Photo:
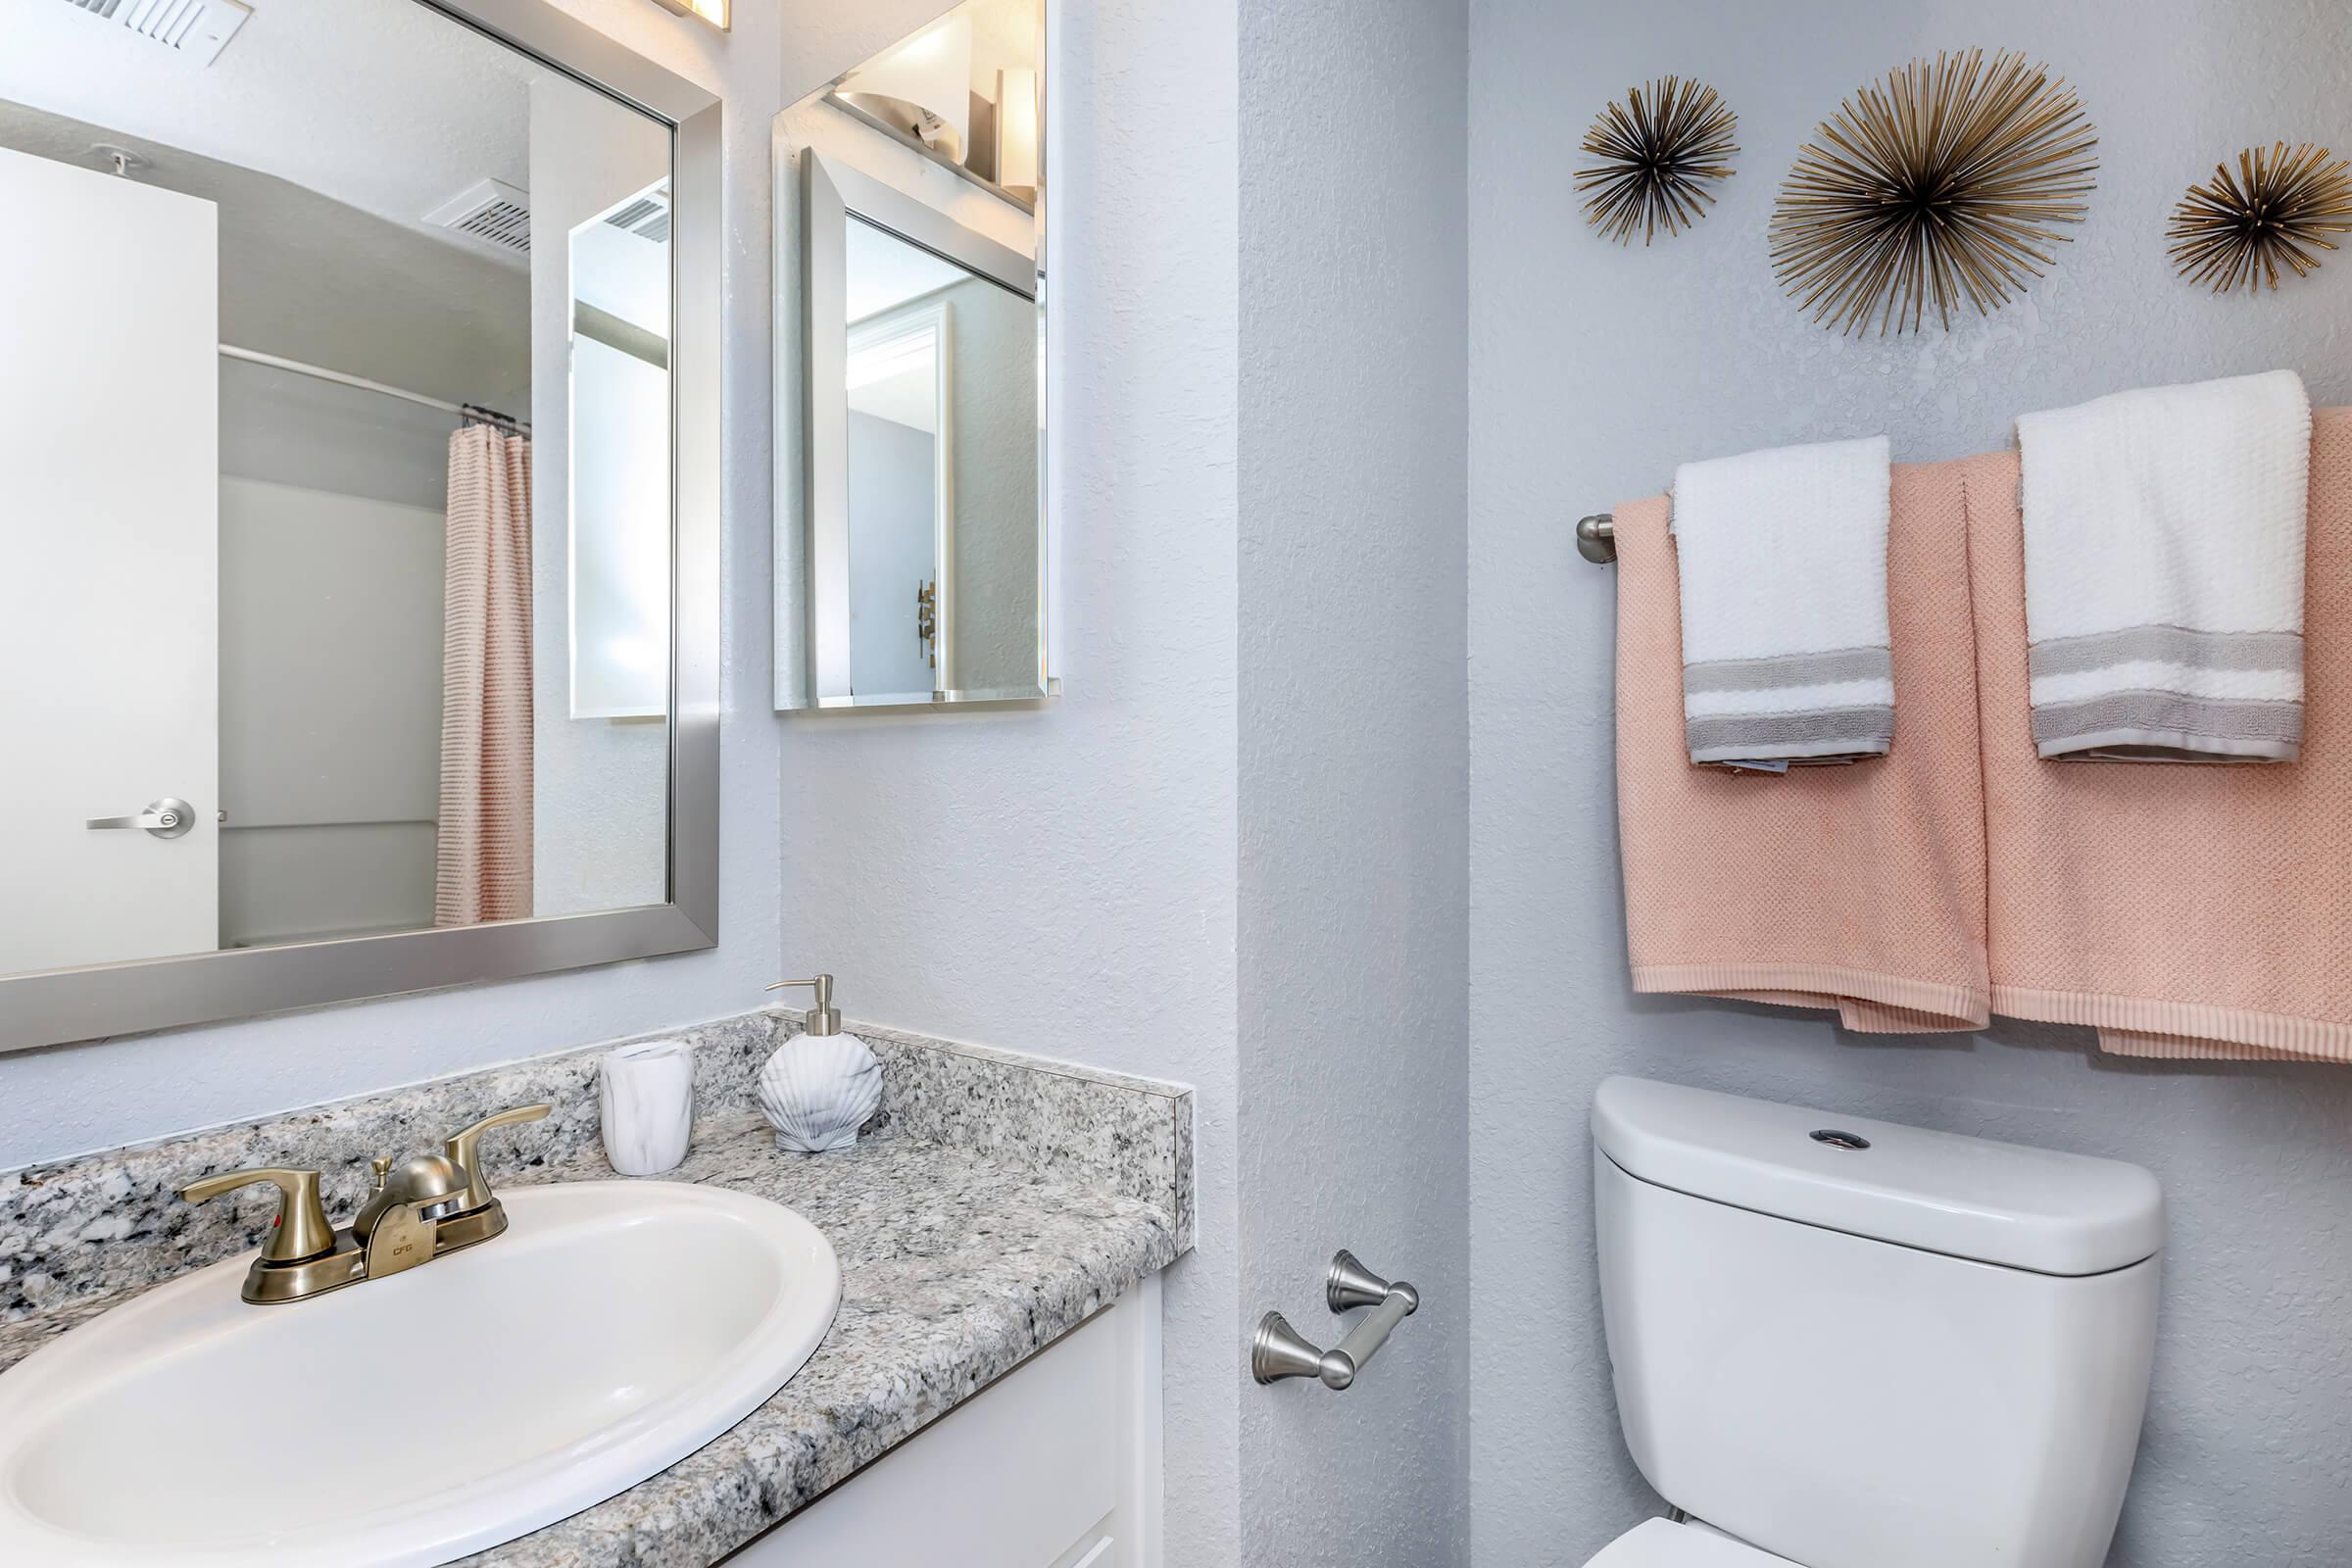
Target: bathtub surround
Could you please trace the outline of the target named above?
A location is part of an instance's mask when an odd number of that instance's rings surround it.
[[[1623,1071],[1904,1123],[2124,1159],[2155,1171],[2171,1206],[2152,1400],[2111,1568],[2338,1562],[2352,1537],[2352,1496],[2314,1455],[2352,1444],[2352,1364],[2342,1355],[2341,1307],[2352,1272],[2341,1196],[2352,1184],[2352,1075],[2331,1066],[2130,1061],[2099,1054],[2089,1030],[2000,1020],[1983,1035],[1866,1039],[1781,1009],[1634,993],[1628,983],[1612,791],[1613,575],[1576,558],[1573,519],[1657,489],[1691,456],[1884,429],[1904,463],[2003,449],[2017,416],[2128,388],[2297,367],[2318,405],[2352,403],[2352,368],[2332,347],[2352,325],[2352,270],[2334,264],[2276,295],[2221,299],[2175,276],[2157,241],[2182,184],[2228,149],[2340,121],[2352,44],[2340,8],[2214,0],[1877,4],[1829,0],[1801,12],[1713,0],[1646,10],[1535,0],[1473,0],[1470,67],[1472,903],[1473,1535],[1479,1563],[1578,1563],[1660,1503],[1632,1467],[1617,1426],[1594,1280],[1590,1148],[1581,1131],[1599,1078]],[[2023,50],[2067,76],[2100,129],[2100,193],[2052,272],[1987,319],[1963,309],[1946,332],[1840,338],[1797,314],[1772,281],[1764,247],[1774,187],[1828,106],[1905,60],[1978,42]],[[1663,62],[1712,84],[1740,109],[1743,166],[1704,223],[1643,252],[1598,241],[1566,187],[1558,139],[1529,131],[1529,107],[1596,104]],[[2180,782],[2213,769],[2097,767]]]
[[[608,1051],[598,1060],[597,1085],[601,1135],[607,1157],[615,1172],[632,1176],[652,1176],[675,1167],[687,1153],[694,1119],[693,1046],[683,1041],[666,1039],[626,1045]]]
[[[417,929],[433,923],[435,748],[439,727],[448,417],[436,411],[225,357],[220,361],[220,796],[236,806],[220,827],[220,943],[241,946],[375,929]],[[339,594],[337,586],[363,583],[365,595]]]
[[[71,1325],[56,1317],[259,1246],[274,1214],[274,1189],[200,1205],[180,1201],[173,1189],[197,1176],[267,1164],[318,1169],[328,1214],[346,1217],[366,1196],[368,1158],[434,1149],[448,1132],[504,1107],[545,1101],[555,1107],[544,1120],[491,1133],[484,1145],[493,1181],[507,1185],[605,1173],[597,1077],[611,1043],[214,1131],[0,1174],[0,1324],[30,1323],[36,1336]],[[1190,1089],[894,1032],[875,1031],[885,1090],[866,1133],[888,1130],[900,1144],[967,1149],[999,1165],[1160,1212],[1174,1256],[1193,1247],[1190,1140],[1193,1101]],[[697,1146],[758,1119],[753,1089],[760,1064],[802,1026],[798,1015],[774,1009],[719,1021],[680,1034],[691,1048]],[[827,1229],[847,1259],[850,1237]]]

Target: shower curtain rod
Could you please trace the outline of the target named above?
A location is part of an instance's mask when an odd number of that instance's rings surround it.
[[[222,343],[218,346],[220,356],[270,368],[281,369],[363,390],[383,394],[463,417],[503,425],[519,433],[528,433],[529,423],[478,406],[458,404],[321,367]]]

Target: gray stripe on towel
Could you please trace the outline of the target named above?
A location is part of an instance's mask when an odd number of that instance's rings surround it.
[[[2034,643],[2030,651],[2030,672],[2036,677],[2087,672],[2130,662],[2163,662],[2205,670],[2254,671],[2300,670],[2303,663],[2303,638],[2292,632],[2208,632],[2168,624],[2150,624]]]
[[[1890,651],[1885,647],[1860,647],[1829,652],[1703,662],[1684,665],[1684,688],[1687,694],[1771,690],[1860,680],[1891,678]]]
[[[1724,748],[1771,746],[1814,746],[1845,752],[1883,751],[1890,745],[1894,719],[1893,708],[1884,705],[1804,711],[1711,715],[1686,718],[1686,745],[1689,752],[1722,752]]]
[[[2171,743],[2193,750],[2198,736],[2243,745],[2299,747],[2303,734],[2303,704],[2285,701],[2207,698],[2157,690],[2136,690],[2032,709],[2032,733],[2043,754],[2081,738],[2130,731],[2188,738]]]

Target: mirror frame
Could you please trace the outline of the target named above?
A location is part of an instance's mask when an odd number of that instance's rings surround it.
[[[901,693],[862,699],[853,694],[849,643],[849,564],[846,274],[847,223],[855,217],[1031,302],[1041,339],[1046,329],[1043,262],[975,232],[927,203],[814,148],[805,148],[801,237],[804,460],[806,690],[778,711],[899,711],[1039,702],[1058,694],[1059,682],[1052,664],[1050,589],[1054,541],[1047,513],[1046,396],[1041,353],[1039,387],[1037,683],[1029,689],[970,693],[943,689],[924,698]]]
[[[0,977],[0,1053],[557,971],[714,947],[718,937],[722,212],[720,98],[648,60],[542,0],[414,0],[670,125],[673,134],[672,333],[672,615],[666,903],[610,910],[128,961]]]

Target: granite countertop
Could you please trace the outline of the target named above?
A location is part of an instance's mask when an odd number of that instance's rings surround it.
[[[844,1290],[838,1314],[812,1358],[779,1393],[736,1426],[666,1470],[581,1513],[465,1560],[517,1568],[705,1568],[851,1475],[1100,1309],[1137,1279],[1171,1262],[1182,1248],[1166,1208],[964,1148],[886,1129],[846,1152],[821,1155],[781,1154],[756,1114],[706,1118],[685,1165],[660,1179],[718,1184],[789,1204],[822,1230],[841,1257]],[[136,1294],[125,1289],[85,1297],[0,1328],[0,1370],[45,1340]],[[613,1177],[600,1153],[585,1151],[504,1178],[503,1186]]]

